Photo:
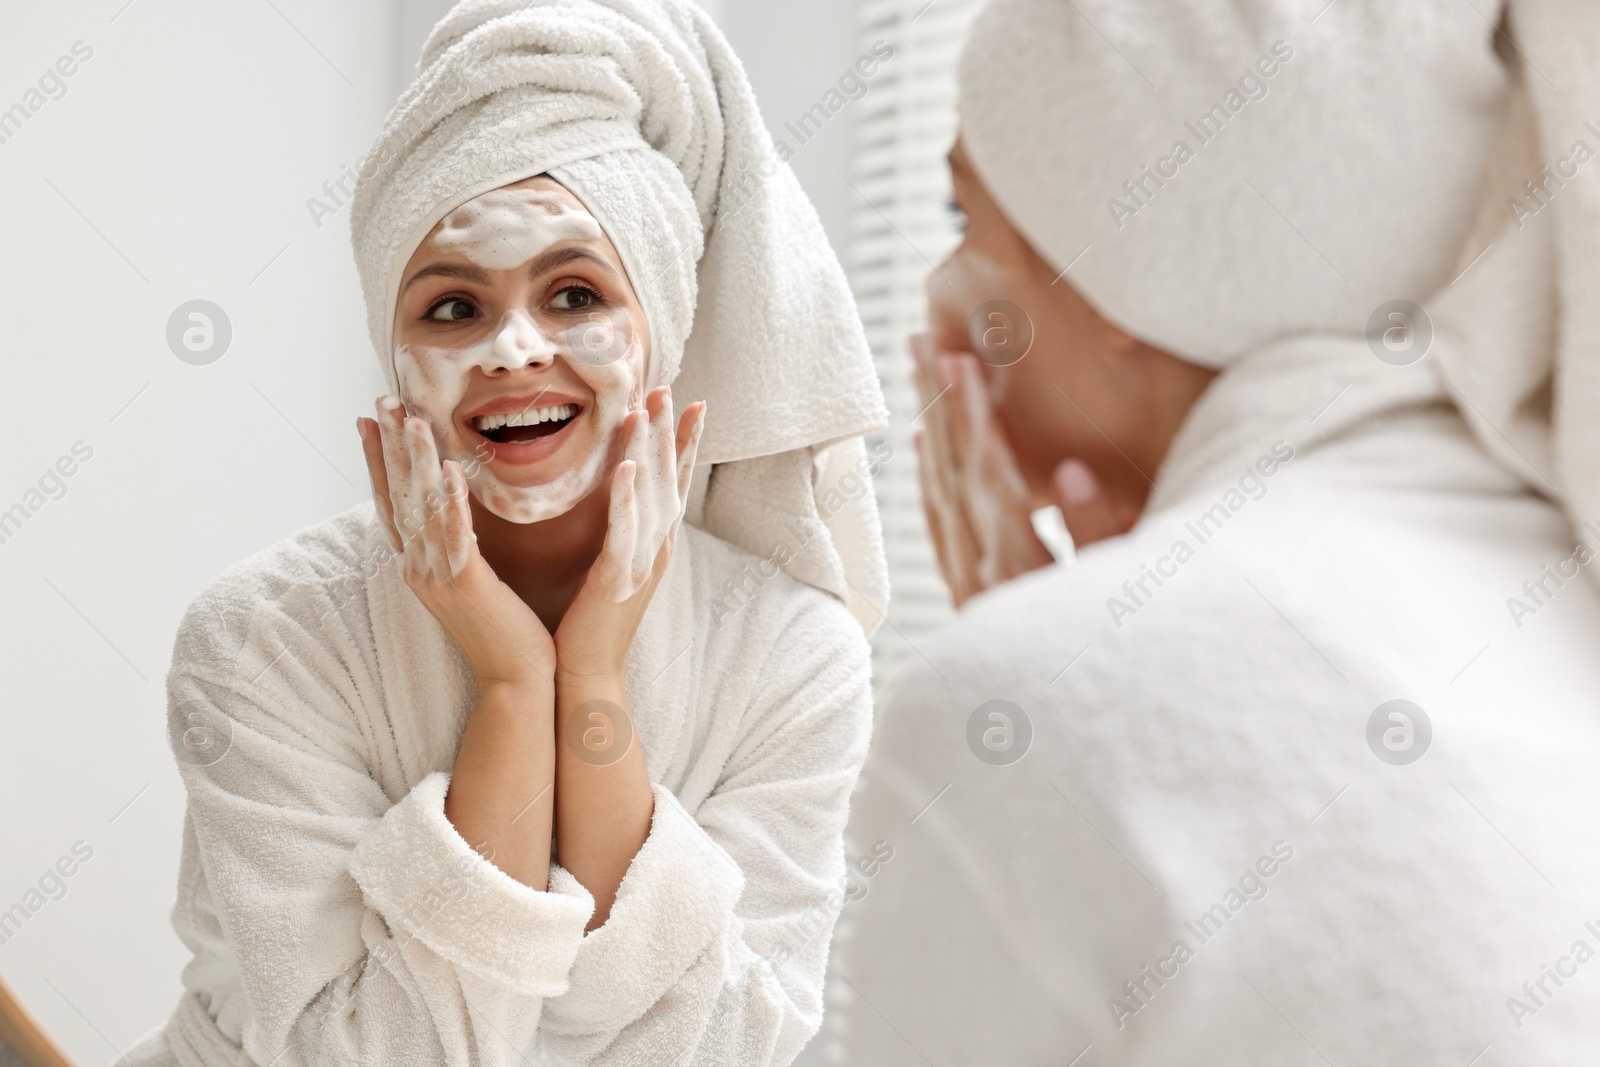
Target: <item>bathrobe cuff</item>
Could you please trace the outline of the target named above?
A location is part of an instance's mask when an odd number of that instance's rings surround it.
[[[376,828],[357,844],[348,868],[372,907],[384,917],[397,941],[413,937],[458,967],[526,995],[546,997],[562,993],[595,905],[592,895],[567,871],[552,863],[548,891],[535,890],[513,878],[469,846],[443,812],[450,774],[435,770],[383,815]]]
[[[622,878],[606,922],[585,937],[569,974],[570,986],[564,995],[545,1002],[546,1022],[568,1032],[618,1029],[638,1019],[672,989],[702,954],[719,946],[721,932],[737,920],[733,910],[744,889],[745,877],[731,856],[709,836],[670,789],[653,782],[654,808],[649,834]]]

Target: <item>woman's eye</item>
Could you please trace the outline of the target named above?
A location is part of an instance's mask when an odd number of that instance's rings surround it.
[[[967,222],[967,216],[953,193],[946,200],[945,205],[957,229],[965,230]]]
[[[476,311],[475,307],[471,302],[461,298],[451,298],[442,301],[429,310],[427,317],[431,320],[445,322],[460,321],[473,317]]]
[[[554,294],[552,301],[554,307],[560,310],[581,310],[589,308],[599,301],[600,297],[599,293],[592,289],[582,286],[569,286]]]

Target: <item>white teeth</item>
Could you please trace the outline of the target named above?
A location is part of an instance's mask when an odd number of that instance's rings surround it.
[[[558,421],[573,418],[578,412],[579,408],[574,403],[531,409],[521,412],[481,416],[473,420],[475,428],[480,432],[486,433],[504,426],[527,426],[549,421]]]

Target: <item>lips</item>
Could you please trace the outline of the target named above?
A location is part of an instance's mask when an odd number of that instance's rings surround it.
[[[460,417],[476,430],[477,421],[487,416],[518,415],[564,405],[572,405],[582,409],[585,405],[579,398],[549,389],[541,389],[523,394],[495,397]]]

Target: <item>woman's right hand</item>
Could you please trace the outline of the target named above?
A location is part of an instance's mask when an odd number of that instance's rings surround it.
[[[915,438],[924,512],[939,567],[958,610],[967,599],[995,585],[1054,562],[1054,557],[1035,532],[1030,518],[1035,503],[985,388],[977,357],[969,352],[940,349],[931,334],[917,333],[908,338],[925,427]],[[1076,549],[1127,531],[1138,516],[1116,509],[1088,464],[1070,457],[1057,464],[1050,479],[1049,499],[1058,509]]]
[[[916,334],[910,338],[917,387],[922,395],[925,430],[915,437],[924,512],[939,567],[958,610],[969,598],[991,587],[1054,562],[1051,553],[1034,532],[1030,517],[1032,507],[1029,492],[978,372],[976,356],[937,349],[930,335]]]
[[[377,420],[357,419],[378,513],[395,550],[404,554],[406,583],[457,642],[472,665],[480,690],[495,684],[554,684],[555,648],[551,635],[531,608],[495,574],[478,549],[471,518],[465,475],[456,461],[439,461],[430,424],[420,417],[407,416],[399,399],[382,396],[377,402]]]

